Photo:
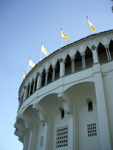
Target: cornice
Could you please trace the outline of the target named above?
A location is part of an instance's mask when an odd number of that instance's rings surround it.
[[[41,64],[49,59],[54,56],[54,55],[62,50],[63,53],[64,49],[69,48],[75,45],[76,43],[76,45],[80,43],[81,42],[85,42],[85,41],[90,39],[91,37],[91,35],[89,35],[76,41],[67,45],[62,47],[63,48],[58,49],[52,53],[47,57],[46,57],[41,61],[35,65],[35,68],[34,66],[26,76],[24,80],[22,82],[19,89],[19,92],[21,88],[25,82],[25,81],[30,75],[34,70],[38,69],[38,66],[41,65]],[[109,30],[101,32],[94,34],[92,34],[93,38],[97,38],[95,37],[106,35],[110,33],[113,33],[113,29]]]

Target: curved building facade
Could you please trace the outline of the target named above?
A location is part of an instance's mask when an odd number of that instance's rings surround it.
[[[47,57],[36,65],[27,75],[21,84],[18,97],[19,101],[19,107],[17,113],[16,121],[14,125],[15,129],[14,134],[18,136],[19,141],[23,142],[23,150],[113,150],[113,30],[106,31],[93,35],[93,42],[91,36],[86,37],[59,49]]]

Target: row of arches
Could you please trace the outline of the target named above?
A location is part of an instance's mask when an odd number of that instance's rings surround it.
[[[54,93],[50,95],[48,95],[44,97],[39,101],[37,105],[41,106],[42,110],[46,111],[42,113],[43,112],[39,109],[37,112],[36,109],[33,109],[34,107],[27,106],[26,110],[24,107],[24,111],[23,114],[25,114],[32,118],[32,119],[38,126],[39,127],[37,137],[32,137],[32,139],[35,138],[37,142],[37,149],[44,149],[40,143],[42,136],[46,142],[48,142],[48,138],[49,136],[53,137],[50,140],[51,145],[53,145],[52,149],[60,148],[61,147],[66,149],[75,143],[81,143],[77,146],[81,149],[85,149],[80,147],[85,147],[86,149],[90,149],[90,148],[86,146],[89,145],[90,142],[92,137],[97,136],[93,140],[93,144],[95,147],[95,149],[98,149],[99,138],[98,125],[98,119],[96,107],[95,87],[94,83],[84,83],[82,84],[73,86],[66,90],[65,93],[68,97],[70,102],[75,107],[72,107],[73,111],[73,115],[69,114],[70,113],[67,114],[65,110],[66,110],[63,104],[60,99],[57,98],[57,93]],[[49,128],[48,125],[45,131],[45,128],[47,124],[39,118],[37,118],[37,114],[40,118],[40,113],[45,114],[50,117],[44,117],[51,120],[46,120],[49,124]],[[82,96],[80,95],[78,91],[84,91]],[[64,145],[65,142],[62,140],[67,140],[67,145]],[[95,131],[93,131],[94,129],[90,126],[96,127]],[[32,135],[33,131],[31,129],[30,134]],[[76,139],[72,139],[74,138],[74,134],[76,135]],[[61,144],[57,144],[61,141],[63,141]],[[56,140],[60,137],[63,137],[58,140]],[[76,121],[79,125],[78,127],[76,123]],[[74,130],[73,131],[73,126],[75,126]],[[67,128],[65,132],[65,127]],[[57,135],[60,133],[59,137]],[[72,140],[74,142],[69,142]],[[88,144],[84,144],[84,143],[88,143]],[[90,91],[90,92],[87,91],[91,90]],[[95,126],[92,125],[95,124]],[[76,91],[74,90],[77,89]],[[70,97],[69,95],[70,92]],[[43,145],[44,147],[44,142]],[[84,141],[85,138],[85,142]]]
[[[67,56],[63,62],[64,63],[64,67],[65,73],[64,75],[68,75],[75,72],[88,68],[92,66],[93,66],[93,57],[92,50],[88,47],[87,47],[85,52],[84,55],[80,55],[82,54],[78,51],[76,52],[75,56],[71,57],[68,55]],[[43,69],[42,73],[41,74],[41,83],[40,88],[56,80],[60,77],[60,71],[61,62],[58,60],[55,66],[53,68],[52,63],[50,66],[48,70]],[[113,60],[113,40],[111,40],[107,48],[106,46],[105,46],[101,43],[100,42],[97,48],[98,59],[100,63],[104,63]],[[27,93],[25,97],[25,99],[26,99],[35,92],[37,88],[37,84],[38,76],[36,78],[32,80],[32,82],[28,84],[27,89]],[[23,99],[23,94],[21,99]]]

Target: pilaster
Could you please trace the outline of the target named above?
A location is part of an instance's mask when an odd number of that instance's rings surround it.
[[[93,54],[93,60],[94,64],[98,63],[99,61],[98,57],[97,48],[95,46],[92,50]]]
[[[101,71],[99,68],[100,68],[100,65],[98,64],[93,66],[94,74],[95,90],[96,93],[97,107],[98,123],[99,127],[100,143],[100,149],[105,150],[109,149],[110,150],[111,150],[111,146],[110,139],[109,130],[108,121],[106,107],[105,96],[104,91],[102,78]],[[98,70],[94,68],[97,67],[98,69]]]
[[[86,68],[85,61],[85,52],[83,52],[81,53],[82,59],[82,69],[85,69]]]
[[[108,61],[112,60],[111,59],[111,55],[109,49],[109,45],[107,43],[105,46],[107,57]]]
[[[71,73],[74,73],[75,71],[75,65],[74,60],[74,56],[72,56],[71,59]]]
[[[28,149],[29,150],[36,150],[37,142],[38,131],[38,127],[34,121],[28,116],[24,114],[23,114],[19,117],[23,119],[25,123],[26,129],[30,130],[29,142]]]
[[[37,75],[37,88],[35,89],[39,89],[41,86],[41,82],[42,76],[41,78],[41,73],[38,72]]]
[[[49,69],[45,70],[46,74],[45,81],[45,85],[47,85],[48,79],[48,70]]]
[[[55,66],[56,65],[52,66],[53,70],[52,82],[53,81],[55,80]]]
[[[60,77],[64,76],[65,72],[65,64],[63,59],[61,59],[63,58],[59,59],[60,65]]]

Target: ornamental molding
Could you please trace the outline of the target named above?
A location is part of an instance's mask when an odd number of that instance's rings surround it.
[[[18,117],[24,120],[25,125],[26,129],[31,130],[33,129],[36,124],[35,124],[31,118],[24,114],[22,114]]]
[[[46,114],[47,114],[43,107],[38,104],[35,104],[31,107],[36,111],[38,111],[38,114],[41,122],[47,122],[48,119]]]
[[[66,94],[62,92],[63,93],[60,93],[57,95],[58,99],[62,102],[63,106],[64,109],[67,114],[72,114],[73,110],[72,109],[72,104],[71,104],[69,99]]]

